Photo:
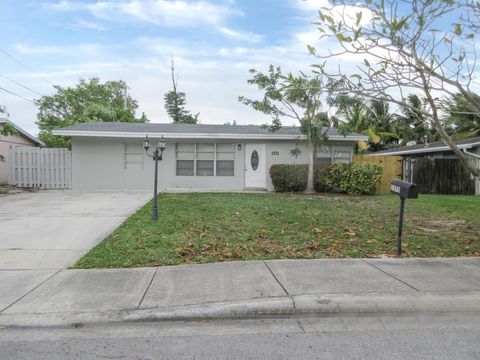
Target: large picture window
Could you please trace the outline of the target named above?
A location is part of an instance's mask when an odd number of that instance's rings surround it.
[[[234,144],[225,144],[203,143],[194,144],[188,143],[176,143],[176,176],[234,176],[234,159],[235,153],[234,148]]]

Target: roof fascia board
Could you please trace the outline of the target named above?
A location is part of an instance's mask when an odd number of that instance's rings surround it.
[[[415,154],[435,152],[450,151],[452,150],[447,146],[440,146],[442,147],[429,148],[425,148],[413,150],[407,150],[395,151],[380,153],[368,154],[368,156],[387,156],[404,155]],[[476,146],[480,146],[480,142],[477,143],[465,144],[456,145],[460,149],[469,149]]]
[[[148,135],[153,138],[164,136],[167,139],[196,139],[200,138],[217,139],[244,139],[253,140],[257,139],[262,140],[293,140],[305,138],[303,135],[279,134],[232,134],[210,133],[155,133],[149,132]],[[65,130],[58,129],[53,131],[53,135],[87,137],[100,137],[123,138],[143,138],[145,134],[137,132],[117,132],[97,131]],[[329,140],[348,141],[366,140],[368,137],[360,136],[350,136],[334,135],[328,137]]]
[[[26,138],[35,143],[41,146],[45,146],[45,143],[36,137],[30,134],[26,131],[24,130],[14,123],[7,119],[2,119],[1,118],[0,123],[7,123],[11,125],[22,135]]]

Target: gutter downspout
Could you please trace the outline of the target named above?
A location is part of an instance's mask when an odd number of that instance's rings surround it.
[[[463,151],[466,154],[470,156],[474,157],[478,159],[480,159],[480,155],[466,151],[468,150],[464,148]]]

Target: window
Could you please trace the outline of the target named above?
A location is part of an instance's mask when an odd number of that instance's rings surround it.
[[[321,145],[317,153],[317,163],[321,165],[329,165],[336,162],[349,163],[351,162],[351,158],[352,146],[348,145]]]
[[[141,145],[133,144],[124,144],[124,169],[143,169],[143,150]]]
[[[196,144],[196,176],[213,176],[214,174],[215,147],[215,144]]]
[[[224,144],[202,143],[197,144],[181,143],[176,143],[176,176],[234,176],[234,163],[235,151],[234,144]]]
[[[195,145],[196,144],[182,144],[176,143],[176,172],[177,176],[193,176],[194,174]]]
[[[329,165],[332,163],[331,146],[332,145],[323,145],[319,147],[317,154],[317,164],[322,165]]]
[[[216,176],[234,176],[234,158],[235,154],[234,149],[234,144],[216,144]]]
[[[350,163],[352,147],[347,145],[333,145],[333,162],[335,162]]]

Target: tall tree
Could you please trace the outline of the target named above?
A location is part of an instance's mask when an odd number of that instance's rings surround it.
[[[39,109],[36,123],[40,129],[39,138],[49,147],[71,147],[71,139],[51,134],[53,129],[85,122],[144,122],[145,118],[137,119],[134,114],[139,104],[128,94],[128,87],[124,81],[108,81],[101,83],[99,78],[94,77],[87,80],[81,79],[75,87],[65,87],[55,86],[56,94],[49,96],[44,96],[35,101]]]
[[[165,108],[168,114],[174,123],[183,123],[194,124],[198,123],[199,113],[192,115],[189,111],[185,109],[186,101],[186,96],[184,92],[180,92],[177,90],[178,84],[178,77],[175,74],[174,62],[172,58],[171,65],[171,74],[173,90],[166,93],[164,97]]]
[[[314,193],[314,167],[318,146],[328,138],[327,131],[332,125],[333,119],[329,117],[327,113],[322,111],[321,97],[326,93],[321,77],[315,75],[311,76],[301,72],[297,77],[292,74],[282,75],[280,68],[270,65],[268,73],[263,73],[254,69],[250,70],[252,78],[248,80],[248,84],[255,85],[263,94],[263,98],[259,100],[253,100],[240,96],[239,101],[244,104],[271,117],[272,123],[267,126],[270,131],[275,132],[281,128],[281,118],[290,118],[299,122],[301,131],[305,136],[309,149],[309,163],[306,193]]]
[[[363,98],[358,96],[352,96],[345,94],[338,94],[335,96],[330,96],[328,100],[330,104],[338,109],[336,115],[340,120],[339,127],[342,131],[361,133],[368,136],[368,145],[361,141],[357,144],[359,150],[364,150],[368,148],[372,151],[377,151],[383,149],[395,139],[397,138],[396,130],[393,123],[393,115],[389,112],[388,103],[377,100],[367,101]]]
[[[454,129],[454,136],[457,138],[462,138],[480,136],[480,113],[476,112],[462,94],[458,93],[453,96],[449,101],[446,110],[447,116],[445,122]],[[480,96],[475,94],[473,95],[480,100]]]
[[[441,110],[445,104],[445,99],[457,92],[461,93],[476,113],[480,113],[480,99],[474,97],[471,87],[475,74],[479,70],[476,66],[477,36],[479,35],[480,5],[479,1],[459,0],[351,0],[347,1],[333,1],[331,6],[321,9],[317,25],[322,38],[334,40],[338,45],[338,51],[320,52],[310,45],[310,52],[323,60],[316,67],[317,71],[338,84],[338,91],[344,93],[353,93],[364,97],[383,100],[414,110],[407,100],[405,93],[420,92],[425,108],[421,110],[422,115],[431,123],[441,138],[452,150],[471,174],[480,177],[480,171],[469,160],[469,156],[460,150],[444,128],[441,117]],[[347,73],[344,67],[338,65],[339,57],[359,60],[355,69]]]
[[[397,121],[399,132],[403,145],[411,141],[415,141],[417,143],[422,142],[425,138],[430,141],[434,140],[433,130],[428,118],[423,114],[427,111],[424,104],[418,95],[414,94],[409,94],[405,100],[406,105],[400,105],[400,112],[402,113],[397,116]]]

